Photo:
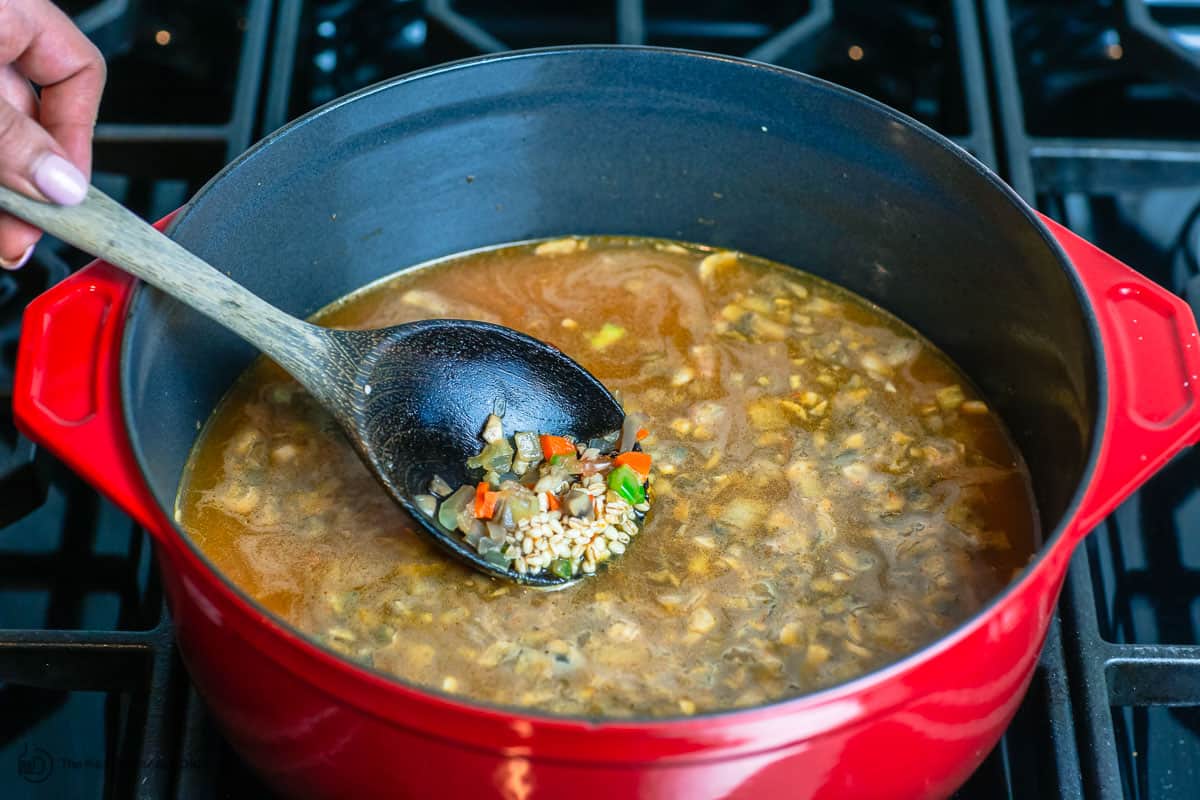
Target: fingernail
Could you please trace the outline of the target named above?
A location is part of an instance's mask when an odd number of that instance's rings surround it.
[[[16,270],[24,266],[30,259],[36,245],[31,244],[24,252],[20,258],[14,261],[10,261],[0,257],[0,267],[7,270]]]
[[[72,164],[60,156],[52,153],[43,157],[34,170],[33,180],[38,189],[50,200],[61,205],[74,205],[80,203],[88,192],[88,182],[82,173]]]

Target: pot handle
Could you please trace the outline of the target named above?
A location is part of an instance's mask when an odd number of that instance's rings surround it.
[[[41,444],[130,515],[151,533],[171,528],[145,482],[134,457],[123,417],[119,380],[120,347],[125,318],[135,279],[107,263],[96,261],[67,278],[34,299],[25,309],[18,346],[12,404],[16,424],[30,439]],[[169,217],[155,224],[161,231]]]
[[[1200,439],[1200,338],[1192,311],[1183,300],[1045,216],[1043,220],[1071,260],[1091,300],[1104,346],[1109,393],[1103,443],[1094,479],[1077,516],[1079,534],[1088,532],[1184,447]]]

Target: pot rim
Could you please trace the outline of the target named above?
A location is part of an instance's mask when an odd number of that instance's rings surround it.
[[[1089,432],[1091,441],[1078,485],[1059,521],[1020,573],[975,613],[941,636],[895,661],[847,681],[812,692],[741,709],[726,709],[679,716],[621,718],[597,718],[552,714],[528,708],[487,703],[416,684],[350,660],[314,640],[259,603],[220,571],[179,525],[170,510],[160,508],[174,543],[181,544],[232,604],[255,613],[257,628],[271,631],[278,643],[298,650],[360,684],[365,681],[402,699],[430,702],[469,716],[525,721],[545,729],[679,731],[804,713],[879,687],[955,646],[993,618],[999,607],[1026,589],[1062,547],[1073,548],[1075,523],[1095,474],[1106,434],[1110,403],[1105,347],[1093,303],[1071,259],[1031,206],[992,170],[959,145],[924,124],[883,103],[846,87],[794,70],[744,58],[681,48],[641,45],[594,44],[541,47],[470,57],[394,76],[329,101],[280,127],[254,144],[209,179],[173,216],[165,232],[169,237],[204,196],[242,164],[305,124],[365,97],[435,75],[482,67],[493,62],[532,58],[567,57],[581,50],[724,62],[741,69],[764,70],[852,100],[871,113],[881,113],[959,159],[997,191],[1030,223],[1065,273],[1082,311],[1092,348],[1095,376],[1095,412]],[[132,340],[128,323],[122,333],[119,360],[122,415],[140,478],[149,486],[147,465],[126,398],[131,396],[130,374],[126,367]],[[147,285],[137,280],[130,291],[126,321],[137,311]],[[834,730],[859,720],[859,714],[831,714],[825,730]],[[354,703],[359,710],[393,723],[403,722],[376,705]],[[1065,572],[1066,558],[1057,567]],[[872,706],[872,715],[884,709]]]

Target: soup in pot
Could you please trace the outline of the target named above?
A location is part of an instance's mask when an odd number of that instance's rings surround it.
[[[892,662],[936,639],[979,609],[1026,564],[1036,545],[1037,522],[1028,473],[1000,420],[958,368],[914,330],[865,300],[804,272],[748,255],[663,240],[588,236],[500,247],[409,269],[343,299],[315,316],[325,326],[378,327],[432,317],[470,318],[503,324],[554,344],[587,368],[645,422],[641,447],[649,456],[648,513],[624,552],[569,589],[548,593],[497,582],[450,560],[414,530],[415,524],[376,483],[332,419],[275,365],[261,358],[237,381],[200,434],[178,497],[177,520],[218,569],[266,608],[330,649],[404,681],[481,702],[586,717],[676,716],[756,705],[832,686]]]

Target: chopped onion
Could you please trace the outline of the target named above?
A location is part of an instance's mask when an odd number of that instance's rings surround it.
[[[503,439],[503,429],[501,420],[495,413],[488,416],[482,432],[482,438],[487,444],[492,444]]]
[[[435,474],[430,482],[429,493],[437,497],[444,497],[450,495],[453,491],[452,487],[439,475]]]
[[[427,516],[432,517],[436,514],[437,508],[437,498],[429,494],[420,494],[414,496],[414,502],[420,511]]]
[[[557,494],[569,483],[569,475],[565,471],[561,470],[556,467],[539,479],[534,488],[535,493],[549,492]]]
[[[506,556],[497,550],[494,549],[484,554],[485,560],[502,568],[508,568],[512,559]]]
[[[464,485],[443,501],[438,512],[438,521],[445,529],[452,530],[456,528],[459,511],[471,504],[474,499],[474,489],[468,485]]]
[[[459,530],[464,534],[468,534],[472,531],[482,527],[482,523],[475,517],[474,510],[474,499],[472,494],[471,500],[463,505],[456,517],[456,523]]]
[[[581,463],[579,459],[576,455],[563,455],[553,457],[559,460],[551,468],[569,474],[580,474],[581,470]]]
[[[505,526],[495,521],[487,521],[486,527],[490,541],[498,548],[505,541],[507,533]]]
[[[499,473],[506,473],[511,470],[513,455],[513,449],[506,439],[502,438],[494,442],[487,444],[479,454],[467,460],[467,466],[473,469],[478,468]]]
[[[531,464],[535,464],[542,460],[542,452],[538,436],[534,432],[522,431],[514,434],[514,439],[517,453],[520,459]]]
[[[637,431],[643,427],[643,418],[641,414],[634,413],[626,415],[621,430],[617,446],[618,452],[626,452],[632,449],[637,441]]]
[[[539,504],[536,495],[527,491],[514,493],[509,497],[507,505],[511,512],[511,519],[514,524],[518,523],[523,519],[531,518],[540,511]]]
[[[512,514],[512,508],[508,502],[509,494],[504,494],[498,501],[494,510],[492,519],[502,525],[511,528],[515,525]]]

